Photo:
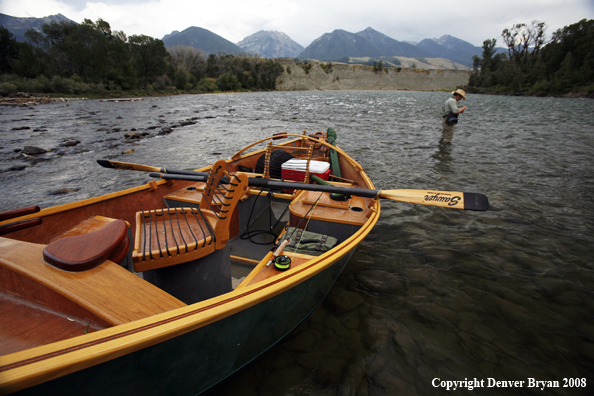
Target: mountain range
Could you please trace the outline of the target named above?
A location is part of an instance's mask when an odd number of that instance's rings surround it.
[[[321,61],[343,61],[350,58],[361,58],[380,59],[384,57],[429,58],[444,58],[468,67],[472,66],[472,55],[482,55],[482,49],[462,40],[449,35],[445,35],[438,39],[425,39],[416,45],[396,40],[369,27],[361,32],[353,33],[338,29],[330,33],[326,33],[316,39],[308,46],[304,48],[284,33],[273,31],[260,31],[245,38],[232,47],[229,41],[205,29],[195,28],[189,28],[180,33],[175,32],[162,38],[166,47],[177,45],[187,45],[200,49],[208,54],[222,52],[237,54],[242,53],[251,53],[268,58],[290,58],[313,59]]]
[[[2,26],[9,30],[17,41],[25,42],[25,31],[32,29],[41,32],[41,25],[54,21],[57,22],[69,22],[76,23],[61,14],[53,15],[41,18],[27,17],[14,17],[0,13],[0,26]]]
[[[327,33],[315,40],[303,51],[299,57],[330,61],[334,61],[349,57],[369,57],[373,58],[393,56],[413,57],[432,57],[431,53],[421,48],[404,42],[400,42],[389,37],[369,27],[363,31],[356,33],[351,33],[344,30],[335,30],[331,33]]]
[[[198,27],[190,27],[180,32],[175,31],[163,37],[163,41],[166,48],[172,47],[178,45],[190,46],[201,50],[207,54],[215,53],[216,54],[220,52],[224,53],[237,55],[245,51],[241,47],[206,29]]]
[[[263,57],[270,58],[283,58],[287,57],[291,58],[295,58],[300,56],[304,49],[301,45],[297,43],[284,33],[275,31],[260,31],[245,38],[236,44],[245,51],[252,53],[256,53]]]
[[[290,58],[313,59],[321,61],[340,61],[352,58],[368,58],[372,60],[391,57],[423,58],[443,58],[468,67],[472,66],[472,55],[482,56],[482,48],[450,35],[445,35],[440,38],[426,39],[416,44],[398,41],[369,27],[361,32],[353,33],[338,29],[323,35],[304,48],[282,32],[270,31],[260,31],[245,38],[236,44],[206,29],[193,26],[181,31],[175,31],[162,37],[166,48],[178,45],[190,46],[201,50],[207,54],[228,53],[237,55],[243,53],[255,54],[268,58]],[[29,29],[41,30],[41,24],[53,21],[72,21],[60,14],[41,18],[19,18],[0,14],[0,24],[8,29],[18,41],[25,41],[24,32]]]

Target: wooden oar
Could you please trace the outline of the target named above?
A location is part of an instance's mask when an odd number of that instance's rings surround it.
[[[486,211],[489,207],[488,199],[485,195],[478,193],[455,192],[445,191],[400,189],[394,190],[377,190],[345,187],[330,185],[322,185],[283,181],[279,181],[261,178],[249,178],[248,186],[275,189],[290,189],[314,191],[334,193],[364,197],[378,197],[388,199],[395,201],[432,206],[479,211]],[[206,180],[206,176],[197,176],[156,173],[152,172],[149,176],[162,179],[177,180],[194,181],[198,182]]]
[[[26,207],[10,210],[0,212],[0,221],[9,220],[7,219],[15,218],[29,214],[35,213],[40,211],[40,207],[38,206],[29,206],[31,207]]]
[[[0,226],[0,236],[20,230],[42,224],[42,219],[38,218],[32,218],[34,219],[25,220]]]
[[[196,176],[197,175],[201,175],[205,176],[209,174],[208,173],[193,171],[173,169],[160,168],[146,165],[123,162],[118,161],[106,160],[97,160],[98,164],[106,168],[141,171],[148,172],[155,172],[175,174],[180,174]]]
[[[330,186],[271,180],[260,178],[249,178],[249,186],[276,189],[296,189],[334,193],[367,197],[378,197],[397,201],[432,206],[481,211],[486,211],[489,207],[488,197],[479,193],[472,193],[441,191],[413,190],[402,189],[398,190],[375,190],[343,187],[330,185]],[[202,172],[161,168],[138,164],[107,160],[96,160],[100,165],[107,168],[132,170],[150,172],[151,177],[166,179],[194,181],[205,181],[208,173]]]
[[[18,222],[10,223],[0,226],[0,235],[4,235],[13,232],[24,229],[41,224],[42,224],[42,220],[39,218],[30,219]],[[22,208],[5,211],[0,212],[0,222],[11,219],[20,217],[29,214],[35,213],[40,211],[40,206],[31,206]]]

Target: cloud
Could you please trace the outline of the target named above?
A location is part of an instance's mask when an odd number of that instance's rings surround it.
[[[110,23],[112,30],[123,30],[127,35],[142,34],[160,38],[174,30],[180,31],[192,26],[205,28],[235,43],[260,30],[277,30],[285,33],[304,47],[325,33],[340,29],[355,33],[370,27],[400,41],[419,41],[425,38],[437,38],[447,34],[460,38],[478,46],[486,39],[495,38],[500,42],[501,31],[517,23],[530,23],[533,19],[546,22],[549,34],[560,28],[594,16],[593,0],[503,0],[487,3],[474,0],[460,0],[452,4],[441,0],[374,2],[355,0],[273,0],[228,0],[224,2],[197,2],[193,0],[183,0],[172,2],[168,0],[107,0],[101,1],[67,0],[2,0],[2,13],[19,17],[41,17],[60,13],[77,22],[87,18],[95,21],[100,18]]]

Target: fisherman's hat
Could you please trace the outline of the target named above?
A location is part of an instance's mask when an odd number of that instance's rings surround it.
[[[465,101],[466,99],[465,95],[466,93],[465,91],[461,89],[457,89],[456,91],[452,92],[452,94],[456,94],[456,93],[460,95]]]

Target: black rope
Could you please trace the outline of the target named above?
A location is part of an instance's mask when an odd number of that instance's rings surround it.
[[[246,231],[239,238],[243,240],[248,239],[253,243],[259,245],[268,245],[272,243],[277,239],[278,235],[273,232],[274,227],[278,224],[279,219],[274,226],[270,225],[272,217],[272,205],[271,205],[273,193],[268,190],[260,190],[252,206],[248,220]],[[267,191],[268,192],[267,196],[269,200],[269,220],[270,230],[256,230],[250,231],[249,228],[252,216],[257,202],[263,191]],[[268,242],[257,242],[251,238],[253,238],[258,235],[262,235],[265,234],[272,235],[273,237],[272,241]]]
[[[217,192],[221,192],[221,188],[232,193],[236,190],[227,189],[223,184],[216,182],[215,177],[223,180],[219,176],[211,171],[209,178],[206,183],[204,192],[208,197],[212,197],[212,203],[216,206],[217,210],[215,210],[211,204],[211,200],[206,197],[206,202],[211,211],[220,219],[226,219],[226,216],[219,215],[219,213],[227,214],[229,210],[223,210],[223,207],[230,206],[230,204],[225,202],[216,196],[215,188]],[[240,184],[232,183],[230,179],[229,184],[236,187]],[[227,199],[226,195],[222,193],[224,199]]]
[[[183,216],[185,220],[189,230],[195,242],[195,246],[196,245],[194,250],[197,250],[198,248],[198,240],[196,236],[195,236],[189,223],[189,221],[186,215],[187,211],[188,210],[183,210],[181,213]]]
[[[168,256],[172,257],[171,256],[173,255],[169,252],[169,248],[167,238],[167,227],[165,219],[164,211],[165,210],[161,209],[162,221],[163,219],[164,236],[165,240],[164,241],[165,249],[167,252]],[[170,217],[169,213],[168,211],[168,216]],[[156,229],[157,231],[157,226]]]
[[[175,213],[178,230],[185,247],[185,253],[188,253],[189,249],[188,248],[187,242],[186,242],[181,229],[180,219],[179,218],[178,212],[179,211],[175,210]]]
[[[169,212],[169,221],[171,232],[172,237],[176,246],[177,251],[177,255],[178,254],[182,253],[180,251],[179,245],[175,236],[174,227],[172,223],[172,219],[171,212]],[[177,211],[175,211],[176,213],[176,217],[177,215]],[[179,226],[179,221],[178,224]],[[183,240],[183,235],[182,238]],[[186,250],[187,252],[187,247]]]
[[[204,230],[203,228],[200,220],[196,214],[199,213],[205,225],[208,229],[208,234],[212,237],[210,241],[209,242],[209,246],[216,238],[216,236],[211,228],[211,227],[208,221],[203,214],[199,209],[193,210],[196,208],[192,208],[192,212],[204,236],[203,243],[202,247],[206,246],[206,239],[208,235],[207,234]]]
[[[163,254],[161,249],[159,237],[158,232],[158,224],[157,211],[154,211],[155,217],[155,222],[154,227],[155,225],[155,234],[159,252],[160,257],[163,258]],[[161,211],[163,211],[162,208]],[[150,211],[149,214],[150,216]]]
[[[143,242],[143,249],[142,253],[143,257],[143,261],[146,261],[146,243],[147,235],[146,231],[145,218],[144,211],[142,211],[141,220],[142,218]],[[150,237],[150,232],[149,233],[149,239]],[[150,227],[149,230],[150,231]]]

